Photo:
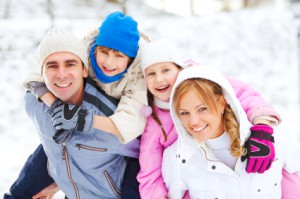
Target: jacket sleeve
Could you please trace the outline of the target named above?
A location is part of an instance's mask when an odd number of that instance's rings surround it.
[[[270,116],[275,119],[280,123],[281,119],[279,115],[274,109],[273,107],[268,104],[258,91],[255,90],[247,84],[238,80],[232,78],[228,78],[228,79],[232,86],[235,92],[237,97],[241,103],[241,104],[247,115],[248,119],[252,124],[257,118],[262,117]]]
[[[146,125],[147,119],[147,115],[143,114],[142,111],[143,107],[147,104],[147,95],[144,78],[141,73],[136,75],[139,77],[133,78],[129,78],[126,86],[122,93],[118,106],[113,115],[110,117],[118,129],[121,134],[121,138],[120,139],[122,143],[127,143],[136,138],[143,133]]]
[[[42,78],[40,73],[36,72],[40,70],[36,67],[34,67],[34,69],[29,72],[26,77],[23,83],[23,86],[27,89],[25,90],[30,90],[30,88],[29,83],[33,81],[38,82],[43,82]]]
[[[35,121],[35,120],[39,121],[40,120],[38,116],[41,115],[45,114],[46,110],[46,105],[45,105],[41,102],[39,102],[31,92],[27,91],[24,97],[25,105],[25,111],[27,115],[28,115],[31,120]]]
[[[283,174],[281,183],[282,189],[282,198],[300,198],[300,189],[299,191],[300,183],[300,176],[298,176],[295,174],[291,174],[287,172],[287,171],[283,169],[282,171],[282,175]]]
[[[165,183],[168,190],[168,198],[175,199],[181,199],[184,195],[186,190],[187,190],[183,183],[181,178],[180,173],[176,159],[176,141],[174,144],[169,147],[165,150],[163,155],[162,172],[163,178]]]
[[[156,198],[160,199],[167,195],[167,190],[163,181],[162,176],[161,169],[163,152],[164,148],[160,141],[160,135],[162,135],[161,130],[154,120],[149,118],[146,128],[143,134],[141,140],[139,162],[140,160],[140,170],[138,174],[137,179],[140,183],[139,188],[141,198],[145,199],[149,199]]]

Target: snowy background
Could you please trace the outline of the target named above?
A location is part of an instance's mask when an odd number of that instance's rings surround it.
[[[170,38],[182,52],[185,57],[196,59],[201,63],[214,65],[221,69],[227,76],[235,77],[252,85],[255,89],[259,90],[268,102],[275,107],[282,117],[283,121],[276,131],[299,142],[300,129],[299,124],[299,76],[297,28],[299,24],[295,17],[295,7],[287,8],[281,8],[272,4],[253,9],[239,10],[229,13],[221,13],[213,15],[200,16],[200,15],[185,17],[155,9],[138,0],[129,0],[127,4],[127,13],[137,20],[139,24],[139,29],[155,40],[164,37]],[[23,104],[23,98],[24,92],[22,83],[28,70],[33,66],[35,49],[42,37],[51,26],[57,26],[70,31],[79,37],[83,37],[87,33],[100,25],[104,17],[111,12],[122,9],[119,5],[105,1],[93,0],[80,1],[72,0],[65,1],[53,0],[53,20],[50,19],[47,7],[44,0],[0,0],[0,91],[1,95],[0,102],[1,107],[0,119],[0,199],[4,192],[8,191],[10,186],[16,178],[27,157],[32,153],[39,143],[38,137],[31,122],[24,113]],[[62,198],[61,193],[55,198]]]

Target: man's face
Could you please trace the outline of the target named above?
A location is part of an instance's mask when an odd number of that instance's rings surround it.
[[[72,53],[66,52],[59,52],[49,55],[45,60],[43,66],[42,72],[42,76],[48,89],[57,97],[66,103],[77,104],[81,103],[83,98],[84,88],[84,79],[88,74],[87,68],[83,66],[80,58],[76,55]]]

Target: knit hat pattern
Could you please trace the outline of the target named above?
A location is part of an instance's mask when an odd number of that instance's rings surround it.
[[[37,66],[41,69],[44,62],[46,58],[50,55],[54,53],[61,52],[69,52],[74,54],[78,56],[87,68],[88,68],[89,64],[88,59],[87,49],[83,41],[73,35],[58,28],[51,28],[46,34],[41,41],[37,51]]]
[[[165,39],[155,41],[145,44],[141,51],[141,66],[144,76],[146,68],[154,64],[164,62],[173,62],[185,69],[186,65],[183,60],[183,59],[179,53],[176,48],[169,40]]]
[[[95,44],[98,46],[102,46],[110,48],[119,51],[123,53],[129,57],[132,58],[136,57],[139,48],[138,44],[140,36],[137,26],[138,24],[132,17],[124,15],[123,13],[117,11],[110,14],[106,17],[102,24],[99,28],[99,33],[96,38]]]

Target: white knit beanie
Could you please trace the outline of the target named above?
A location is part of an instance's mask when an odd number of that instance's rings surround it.
[[[144,45],[144,46],[141,51],[141,66],[144,76],[145,74],[145,69],[150,66],[157,63],[166,62],[173,62],[182,67],[183,68],[185,68],[185,65],[181,56],[174,45],[172,43],[165,39],[161,39],[156,41],[150,42]]]
[[[46,58],[50,55],[57,52],[69,52],[74,54],[78,56],[87,68],[89,64],[88,59],[87,49],[83,41],[70,33],[67,32],[57,28],[51,28],[43,38],[38,48],[37,53],[37,65],[41,72],[42,66]]]

